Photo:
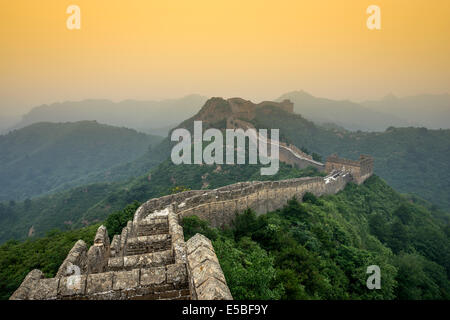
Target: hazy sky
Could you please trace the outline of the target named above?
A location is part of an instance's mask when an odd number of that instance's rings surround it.
[[[303,89],[317,96],[357,100],[380,97],[390,92],[401,96],[419,93],[449,93],[450,70],[450,0],[269,0],[51,0],[0,0],[0,109],[2,113],[20,113],[36,105],[65,100],[79,100],[87,98],[128,99],[155,99],[177,97],[192,93],[221,97],[239,96],[257,101],[275,98],[288,91]],[[366,8],[374,3],[381,8],[382,29],[370,31],[366,26]],[[68,30],[66,9],[73,3],[81,8],[81,30]]]

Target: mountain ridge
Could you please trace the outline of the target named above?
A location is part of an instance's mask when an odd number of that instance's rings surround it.
[[[32,108],[29,112],[22,116],[21,121],[10,128],[9,131],[21,128],[30,124],[43,121],[52,122],[70,122],[88,120],[93,120],[110,125],[122,127],[126,127],[147,133],[158,133],[163,135],[167,134],[169,128],[179,122],[197,112],[200,106],[206,101],[206,97],[194,94],[177,99],[153,100],[138,100],[128,99],[116,102],[106,99],[88,99],[77,101],[68,101],[42,105]]]
[[[134,160],[146,152],[149,146],[159,142],[161,138],[138,132],[132,129],[115,127],[98,123],[94,121],[81,121],[79,122],[53,123],[47,122],[36,123],[21,129],[11,131],[7,134],[0,136],[0,160],[3,164],[0,168],[0,200],[22,200],[49,192],[95,172],[103,171],[111,167]]]

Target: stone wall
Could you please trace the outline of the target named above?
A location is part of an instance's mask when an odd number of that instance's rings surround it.
[[[34,270],[29,273],[21,285],[9,299],[14,300],[63,300],[67,299],[100,300],[143,299],[191,299],[191,293],[189,287],[186,253],[186,249],[182,227],[178,224],[178,218],[170,205],[164,210],[153,212],[137,223],[129,222],[120,235],[115,235],[110,245],[107,231],[104,226],[100,226],[96,234],[93,244],[88,251],[84,242],[80,239],[70,251],[54,278],[46,279],[40,270]]]
[[[373,174],[373,158],[367,155],[361,155],[359,160],[357,161],[340,158],[335,154],[334,154],[327,158],[325,168],[326,172],[331,172],[334,170],[339,170],[348,171],[352,174],[354,182],[358,184],[362,183]]]
[[[282,207],[290,199],[294,196],[301,200],[304,193],[310,192],[318,196],[325,194],[333,194],[343,189],[347,183],[353,179],[350,173],[346,172],[341,172],[330,176],[333,178],[325,177],[309,177],[277,181],[253,182],[246,182],[234,184],[212,190],[203,190],[189,191],[150,200],[143,204],[136,212],[134,219],[134,224],[143,219],[154,210],[161,210],[171,204],[176,214],[181,218],[192,215],[196,215],[209,222],[215,227],[220,227],[229,224],[232,220],[236,211],[240,212],[247,208],[251,208],[260,214],[275,210]]]
[[[301,200],[306,192],[310,192],[318,196],[337,193],[351,181],[361,183],[371,175],[373,163],[371,158],[361,157],[359,171],[351,170],[353,162],[345,162],[345,171],[340,162],[331,162],[330,173],[327,177],[310,177],[277,181],[237,183],[212,190],[194,190],[149,200],[137,209],[133,218],[122,231],[120,235],[115,235],[110,243],[107,231],[104,226],[99,227],[92,246],[87,250],[86,244],[81,240],[75,243],[54,278],[47,280],[39,269],[31,271],[10,299],[192,299],[232,299],[213,247],[208,239],[198,234],[185,243],[180,220],[185,217],[195,215],[207,221],[214,227],[221,227],[230,224],[238,213],[250,208],[260,215],[281,208],[293,197]],[[335,164],[339,170],[334,169]]]
[[[233,298],[227,285],[225,277],[223,273],[211,242],[208,238],[200,234],[194,236],[186,242],[187,254],[190,293],[192,298],[196,300],[232,300]]]
[[[230,224],[234,218],[236,212],[241,212],[248,208],[253,209],[257,214],[261,214],[281,208],[294,196],[301,201],[305,192],[310,192],[318,196],[325,194],[333,194],[343,189],[348,182],[352,180],[351,174],[342,173],[333,178],[316,177],[293,179],[281,181],[275,181],[242,183],[231,185],[226,187],[208,191],[200,195],[195,195],[176,203],[175,207],[178,215],[181,219],[185,217],[195,215],[202,219],[207,221],[214,227],[221,227]]]

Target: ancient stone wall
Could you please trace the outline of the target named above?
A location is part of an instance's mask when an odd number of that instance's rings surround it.
[[[192,298],[198,300],[232,300],[233,298],[227,285],[225,277],[223,273],[211,242],[208,238],[200,234],[197,234],[186,242],[189,280],[189,285]]]
[[[280,143],[279,154],[279,160],[287,164],[293,165],[299,169],[303,169],[311,166],[321,171],[325,171],[325,165],[317,161],[314,161],[311,156],[306,154],[299,150],[294,149],[291,145],[288,146],[283,143]]]
[[[181,199],[174,204],[176,212],[181,219],[185,217],[195,215],[202,219],[207,221],[214,227],[221,227],[230,224],[234,218],[236,212],[241,212],[248,208],[253,209],[257,214],[261,214],[281,208],[294,196],[301,201],[305,192],[310,192],[318,196],[325,194],[333,194],[343,189],[348,182],[352,180],[352,176],[347,173],[342,173],[333,178],[314,177],[294,179],[279,181],[256,182],[240,183],[231,185],[213,190],[204,191],[203,193]]]
[[[76,243],[61,266],[55,278],[46,279],[40,270],[32,270],[10,299],[48,300],[71,299],[109,300],[130,299],[191,299],[188,279],[186,249],[182,227],[178,224],[178,218],[169,204],[164,210],[154,211],[138,222],[129,221],[120,235],[115,235],[110,245],[107,231],[104,226],[99,227],[92,245],[88,251],[84,242],[80,240]]]
[[[337,193],[350,181],[361,183],[372,174],[373,161],[370,157],[362,156],[359,162],[358,171],[352,170],[355,162],[345,162],[345,171],[342,166],[344,162],[330,162],[330,174],[325,177],[310,177],[277,181],[253,182],[242,182],[212,190],[194,190],[149,200],[137,209],[133,218],[122,231],[120,235],[115,235],[110,243],[107,231],[104,226],[99,227],[92,246],[87,250],[86,244],[81,240],[76,243],[60,267],[55,277],[47,280],[39,269],[31,271],[10,299],[217,299],[233,299],[230,292],[211,243],[207,238],[198,234],[185,243],[183,230],[179,222],[182,218],[193,215],[208,221],[213,227],[220,227],[231,224],[237,213],[249,208],[260,214],[282,208],[293,196],[300,200],[307,191],[318,196]]]
[[[351,172],[354,181],[358,184],[362,183],[369,177],[373,174],[373,158],[367,155],[361,155],[359,160],[357,161],[340,158],[335,154],[334,154],[327,158],[325,168],[326,172],[331,172],[334,170],[342,170]]]

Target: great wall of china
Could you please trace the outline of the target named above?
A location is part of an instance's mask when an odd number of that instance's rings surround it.
[[[362,183],[373,174],[373,159],[368,156],[361,156],[359,161],[346,160],[333,155],[320,168],[329,174],[325,177],[312,177],[275,181],[238,183],[212,190],[192,190],[149,200],[136,210],[133,220],[129,222],[120,235],[115,235],[110,243],[106,228],[102,226],[98,229],[93,245],[88,249],[84,241],[79,240],[70,251],[54,278],[45,278],[40,270],[32,270],[9,299],[16,300],[98,299],[102,300],[121,299],[191,299],[200,300],[233,299],[211,242],[202,235],[198,234],[185,242],[182,228],[180,224],[183,217],[194,215],[209,222],[214,227],[229,225],[237,213],[249,208],[260,214],[281,208],[294,196],[301,200],[305,192],[310,192],[318,196],[337,193],[343,189],[348,182]]]

